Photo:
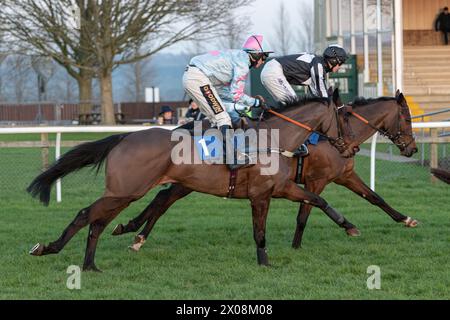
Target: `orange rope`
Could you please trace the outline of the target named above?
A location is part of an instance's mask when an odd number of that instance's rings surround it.
[[[293,124],[303,128],[309,131],[313,131],[314,130],[310,127],[304,124],[290,118],[273,110],[269,109],[268,112],[269,112],[280,118],[281,118]]]
[[[360,120],[366,124],[370,124],[368,123],[370,122],[363,117],[356,113],[352,111],[350,113]]]

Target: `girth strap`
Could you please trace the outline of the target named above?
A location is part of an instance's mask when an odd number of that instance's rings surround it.
[[[230,170],[230,175],[228,193],[228,198],[232,198],[233,197],[236,184],[238,169],[232,169],[234,170]]]

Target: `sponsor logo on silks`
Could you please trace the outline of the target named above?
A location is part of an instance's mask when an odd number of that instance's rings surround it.
[[[220,104],[218,100],[215,96],[209,85],[205,85],[200,87],[200,89],[207,102],[212,109],[213,111],[216,115],[224,111],[223,107]]]
[[[202,136],[195,136],[194,138],[196,149],[201,160],[203,161],[208,160],[208,161],[223,162],[223,144],[221,140],[221,135],[206,135]]]

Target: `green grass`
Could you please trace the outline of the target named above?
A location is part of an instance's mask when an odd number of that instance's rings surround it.
[[[101,132],[103,133],[62,133],[62,140],[75,141],[84,141],[101,139],[116,133],[107,133]],[[41,135],[34,133],[29,133],[27,134],[0,134],[0,141],[41,141]],[[56,141],[56,134],[50,133],[48,137],[50,141]]]
[[[67,290],[68,265],[82,265],[87,234],[87,227],[78,233],[58,255],[35,257],[28,255],[28,250],[37,242],[47,243],[56,239],[80,209],[94,201],[103,192],[103,176],[95,177],[88,169],[63,179],[63,203],[54,203],[54,192],[49,208],[44,207],[23,192],[27,185],[39,171],[40,150],[36,149],[0,149],[0,250],[2,258],[0,266],[0,299],[287,299],[450,299],[449,252],[450,230],[450,188],[442,182],[431,184],[428,170],[411,164],[394,164],[378,161],[377,191],[396,209],[419,220],[421,224],[415,229],[409,229],[393,222],[385,213],[341,187],[331,184],[323,194],[324,198],[358,227],[363,234],[357,238],[350,238],[320,211],[316,209],[312,213],[304,236],[303,249],[295,250],[290,247],[298,205],[286,200],[272,200],[267,225],[267,246],[272,267],[266,268],[257,266],[250,207],[246,200],[228,200],[201,194],[193,194],[175,204],[157,224],[143,248],[137,253],[128,251],[127,246],[132,243],[133,233],[114,238],[110,234],[117,223],[125,223],[138,214],[155,195],[155,190],[128,208],[111,223],[101,237],[97,251],[96,264],[104,273],[82,273],[81,290]],[[367,290],[367,268],[370,264],[381,267],[381,290]],[[357,161],[358,170],[363,178],[368,181],[368,158],[360,157]]]

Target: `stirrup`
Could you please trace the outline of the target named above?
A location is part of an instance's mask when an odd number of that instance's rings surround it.
[[[303,144],[293,153],[297,156],[301,157],[305,157],[309,155],[309,151],[307,146],[304,144]]]

